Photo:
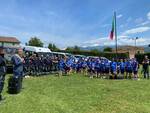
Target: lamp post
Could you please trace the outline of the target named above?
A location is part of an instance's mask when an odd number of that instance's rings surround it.
[[[136,48],[137,42],[136,42],[139,38],[140,37],[135,37],[134,39],[133,37],[134,43],[134,52],[136,55]]]
[[[139,38],[140,37],[136,37],[135,40],[135,54],[136,52],[136,43],[138,42],[136,42]]]

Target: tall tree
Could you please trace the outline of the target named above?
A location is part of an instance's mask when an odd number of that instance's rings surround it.
[[[43,43],[39,38],[35,37],[31,37],[31,38],[28,43],[29,47],[30,46],[43,47]]]

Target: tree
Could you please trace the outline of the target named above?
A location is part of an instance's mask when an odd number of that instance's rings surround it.
[[[43,43],[39,38],[35,37],[31,37],[31,39],[29,41],[27,45],[31,46],[42,47],[43,47]]]
[[[100,51],[97,49],[92,49],[91,52],[95,53],[99,53]]]
[[[53,51],[58,51],[59,49],[55,44],[49,43],[48,48]]]
[[[51,50],[53,50],[53,44],[51,43],[49,43],[48,48]]]
[[[108,47],[104,48],[103,52],[112,52],[112,48]]]
[[[73,49],[75,50],[73,51],[80,51],[80,46],[79,48],[76,44]]]
[[[74,48],[72,47],[68,47],[64,50],[69,51],[73,51]]]

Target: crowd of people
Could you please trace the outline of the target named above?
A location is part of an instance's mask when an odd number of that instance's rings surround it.
[[[76,73],[81,73],[90,77],[91,78],[96,77],[113,78],[111,79],[124,78],[129,78],[129,79],[133,78],[137,79],[138,78],[139,64],[137,60],[135,58],[131,59],[123,59],[117,60],[117,61],[113,59],[112,61],[108,60],[109,59],[99,58],[81,58],[77,60],[79,61],[75,61],[75,59],[70,57],[71,58],[64,57],[59,60],[58,65],[60,73],[61,76],[62,74],[63,73],[70,74],[71,72]],[[149,60],[147,56],[145,56],[145,58],[143,61],[143,68],[144,78],[149,78],[149,71],[148,67],[149,63]]]
[[[136,79],[138,78],[139,66],[140,68],[138,61],[137,62],[136,58],[130,59],[120,59],[118,60],[112,59],[112,61],[102,57],[85,57],[77,58],[73,56],[64,56],[59,57],[47,55],[43,55],[33,54],[29,55],[29,53],[26,53],[24,57],[24,71],[25,75],[37,75],[35,76],[46,74],[52,72],[58,72],[60,76],[63,75],[68,75],[72,73],[81,73],[86,76],[88,76],[91,78],[95,77],[104,78],[110,78],[114,79],[121,78],[131,79],[132,78]],[[142,77],[146,78],[149,78],[149,68],[148,70],[149,64],[149,60],[147,56],[146,55],[142,63],[143,64],[143,68],[142,72],[144,76]]]
[[[133,78],[134,79],[138,79],[139,65],[138,60],[137,62],[136,58],[130,59],[121,59],[117,60],[113,59],[111,61],[105,58],[99,57],[85,57],[77,58],[73,56],[64,56],[59,57],[48,55],[29,54],[28,52],[23,55],[23,51],[22,50],[18,50],[16,54],[12,57],[11,61],[13,65],[13,75],[15,78],[19,78],[22,88],[22,84],[23,76],[32,75],[36,75],[36,76],[48,74],[51,72],[57,72],[59,76],[65,75],[69,75],[72,73],[81,73],[81,75],[89,76],[91,78],[95,77],[100,78],[121,79],[129,79]],[[2,92],[4,86],[4,82],[6,73],[6,62],[4,56],[5,53],[0,48],[0,100],[2,100],[1,92]],[[143,78],[145,78],[149,79],[149,60],[147,56],[146,55],[142,62],[143,68],[141,72],[143,73]]]

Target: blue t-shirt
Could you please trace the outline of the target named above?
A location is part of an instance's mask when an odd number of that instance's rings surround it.
[[[138,63],[139,62],[135,61],[133,63],[133,69],[134,71],[138,71]]]
[[[111,69],[112,71],[116,71],[117,69],[117,63],[116,62],[112,62],[111,65]]]
[[[132,71],[133,69],[131,60],[130,62],[129,60],[126,64],[126,66],[127,70],[128,70]]]
[[[120,65],[119,63],[120,70],[124,70],[125,68],[125,63],[124,62],[120,62]]]

